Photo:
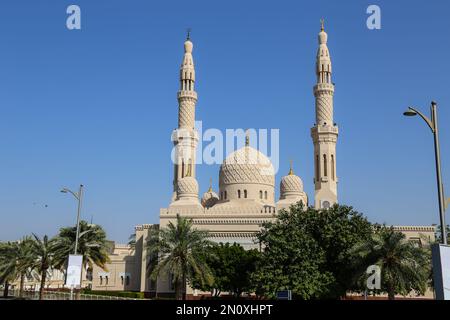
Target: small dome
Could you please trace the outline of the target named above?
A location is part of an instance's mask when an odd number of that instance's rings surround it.
[[[188,176],[178,180],[177,185],[177,193],[178,197],[197,197],[199,186],[198,188],[198,183],[195,178]]]
[[[192,53],[193,48],[193,44],[190,40],[186,40],[184,44],[184,48],[186,53]]]
[[[281,179],[280,186],[280,191],[282,195],[288,193],[302,193],[303,191],[303,183],[300,177],[297,177],[299,176],[292,174],[288,174],[290,175],[285,176]]]
[[[215,205],[219,199],[218,195],[213,191],[211,187],[210,188],[207,192],[206,192],[203,194],[201,202],[202,206],[207,208],[211,207]]]
[[[327,37],[328,37],[326,32],[325,31],[321,31],[318,36],[319,42],[319,44],[327,44]]]

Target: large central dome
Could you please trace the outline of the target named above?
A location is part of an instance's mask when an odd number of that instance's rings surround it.
[[[224,161],[220,169],[219,180],[220,196],[220,200],[247,199],[256,199],[265,202],[272,202],[274,198],[275,174],[273,166],[269,158],[259,151],[247,145],[230,154]]]
[[[220,183],[226,184],[241,183],[247,183],[264,184],[274,186],[274,168],[269,158],[259,151],[249,146],[245,146],[230,154],[224,161],[220,169]]]

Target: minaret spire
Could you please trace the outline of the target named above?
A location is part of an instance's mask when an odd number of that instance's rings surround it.
[[[210,178],[210,183],[209,188],[207,192],[212,192],[213,191],[212,188],[212,178]]]
[[[316,125],[310,130],[314,145],[314,156],[315,176],[314,180],[315,186],[315,208],[326,208],[337,202],[337,189],[336,162],[336,146],[338,134],[338,128],[334,121],[334,108],[333,104],[334,90],[334,85],[332,81],[332,67],[331,58],[327,44],[328,36],[324,29],[324,19],[321,19],[321,30],[318,35],[318,40],[319,46],[316,59],[316,70],[317,82],[314,88],[316,119]]]
[[[187,37],[184,43],[184,54],[179,73],[180,88],[177,94],[179,107],[178,118],[178,127],[174,132],[172,137],[175,147],[174,181],[173,179],[174,195],[172,200],[176,200],[176,188],[178,180],[188,176],[195,179],[196,147],[198,143],[198,134],[195,128],[195,111],[197,100],[197,94],[194,87],[195,83],[195,69],[193,55],[193,44],[190,38],[191,29],[187,29]]]
[[[190,38],[191,28],[188,28],[187,31],[187,35],[186,40],[190,40]]]

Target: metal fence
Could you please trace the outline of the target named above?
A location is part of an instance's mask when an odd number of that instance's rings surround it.
[[[129,298],[116,296],[112,296],[89,294],[80,294],[77,296],[74,292],[73,299],[84,300],[147,300],[145,299]],[[43,296],[43,300],[70,300],[70,293],[66,292],[54,291],[44,291]],[[39,300],[39,291],[32,291],[24,290],[22,296],[23,298],[33,300]],[[9,294],[10,296],[19,297],[19,289],[13,289],[15,290],[10,290]]]

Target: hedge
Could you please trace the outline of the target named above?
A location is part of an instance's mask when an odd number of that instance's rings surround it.
[[[114,296],[128,298],[140,299],[144,299],[144,292],[121,291],[96,291],[98,290],[93,291],[88,289],[85,289],[81,292],[84,294],[98,295],[107,296]]]

